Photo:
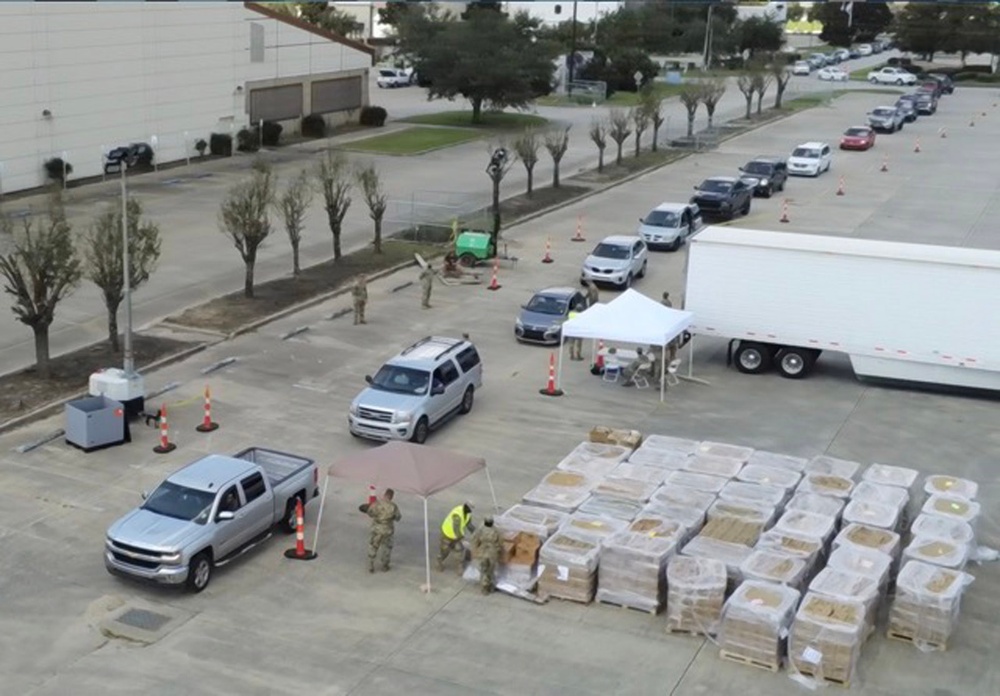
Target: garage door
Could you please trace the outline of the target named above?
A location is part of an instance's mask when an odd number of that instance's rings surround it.
[[[319,81],[312,83],[312,112],[321,114],[349,110],[360,109],[362,105],[362,82],[361,77],[343,78]]]
[[[262,120],[273,121],[296,119],[302,116],[303,94],[303,86],[299,84],[270,88],[252,90],[250,96],[250,116],[251,122],[256,123]]]

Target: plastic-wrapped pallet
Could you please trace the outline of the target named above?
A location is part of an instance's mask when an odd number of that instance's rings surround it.
[[[698,509],[704,514],[716,498],[716,494],[672,483],[660,487],[651,497],[649,505],[673,505]]]
[[[921,510],[922,513],[937,515],[967,523],[975,533],[980,510],[979,503],[955,496],[937,495],[931,495],[924,504]]]
[[[589,441],[592,443],[605,444],[625,447],[630,451],[635,449],[641,445],[642,441],[642,435],[638,430],[618,429],[605,426],[594,426],[589,433]]]
[[[674,505],[666,503],[653,503],[647,505],[637,519],[646,514],[674,521],[686,530],[682,536],[681,543],[685,543],[702,529],[705,522],[705,512],[699,509],[680,505]]]
[[[948,495],[971,501],[977,500],[978,492],[978,484],[970,480],[944,475],[932,475],[925,478],[924,491],[927,495]]]
[[[807,565],[806,577],[810,577],[816,569],[824,553],[824,543],[822,539],[789,532],[783,532],[772,528],[772,529],[762,534],[755,547],[756,550],[767,550],[788,555],[803,560]]]
[[[849,687],[853,677],[862,646],[867,636],[866,609],[862,603],[846,598],[838,598],[811,592],[804,597],[791,628],[788,647],[790,667],[794,672],[821,683],[830,682]]]
[[[785,490],[785,501],[789,498],[801,479],[801,474],[791,469],[760,464],[748,463],[741,470],[737,476],[738,480],[743,482],[777,487]]]
[[[734,587],[740,580],[740,568],[743,563],[752,553],[751,547],[740,543],[723,540],[710,536],[706,536],[704,531],[692,539],[683,547],[681,552],[683,555],[716,560],[725,564],[727,576],[730,587]]]
[[[827,567],[820,571],[812,580],[809,585],[809,591],[815,593],[838,599],[844,599],[861,602],[865,608],[866,636],[873,632],[877,619],[878,609],[881,599],[881,589],[877,579],[869,576],[836,568]]]
[[[846,499],[806,492],[797,492],[786,505],[786,510],[801,510],[830,517],[839,522],[846,503]]]
[[[888,556],[894,560],[898,560],[900,555],[900,535],[892,531],[857,523],[853,523],[844,527],[834,539],[832,547],[835,551],[841,548],[846,547],[861,549],[875,550]]]
[[[781,665],[783,654],[782,649],[801,594],[791,587],[770,582],[746,581],[739,585],[725,604],[720,624],[719,639],[720,657],[767,668],[776,671]]]
[[[958,620],[962,592],[974,579],[968,574],[934,565],[911,560],[902,567],[897,579],[895,595],[890,608],[888,626],[888,637],[909,642],[922,650],[944,650]]]
[[[640,449],[649,449],[654,450],[679,452],[690,455],[695,453],[698,449],[699,444],[697,441],[683,438],[653,434],[646,436]]]
[[[832,457],[825,455],[821,455],[812,458],[805,468],[805,473],[810,474],[822,474],[844,478],[853,480],[861,465],[857,462]]]
[[[746,463],[754,451],[753,448],[709,441],[702,441],[698,446],[695,454],[707,455],[735,460],[741,463]]]
[[[665,572],[666,565],[671,556],[675,554],[681,529],[679,525],[671,536],[629,531],[617,534],[605,540],[602,548],[598,573],[597,599],[600,601],[657,613],[664,602],[666,593]]]
[[[708,510],[707,517],[709,521],[724,518],[732,518],[755,525],[758,530],[758,535],[770,526],[777,516],[776,507],[758,502],[735,500],[728,500],[718,499]]]
[[[893,505],[870,500],[852,499],[845,508],[843,514],[843,520],[844,524],[857,523],[895,531],[899,528],[901,510]]]
[[[570,516],[559,530],[575,534],[590,536],[600,541],[604,540],[628,527],[629,521],[609,517],[590,515],[578,511]]]
[[[593,492],[595,496],[625,500],[643,504],[647,503],[653,494],[658,488],[660,484],[624,478],[616,478],[606,477],[594,487]]]
[[[905,510],[909,501],[909,494],[906,488],[874,483],[869,481],[862,481],[856,485],[851,495],[851,499],[878,503],[895,507],[902,514]]]
[[[643,504],[628,500],[592,495],[578,508],[577,512],[598,516],[604,516],[627,521],[631,521],[644,508]]]
[[[630,533],[638,533],[656,537],[676,537],[679,542],[683,540],[690,530],[684,521],[659,514],[657,511],[647,508],[636,517],[629,525],[626,531]]]
[[[794,510],[787,510],[778,520],[774,527],[779,532],[801,535],[805,537],[818,539],[822,540],[824,544],[829,541],[833,534],[836,522],[834,518],[798,509]]]
[[[783,553],[760,549],[752,552],[750,556],[742,563],[740,568],[741,576],[744,581],[748,580],[767,581],[787,585],[801,592],[804,587],[804,583],[808,567],[805,559],[793,557]]]
[[[521,532],[533,534],[543,541],[556,531],[566,520],[568,515],[559,511],[522,504],[516,504],[495,518],[495,526],[503,536],[511,535]]]
[[[524,495],[522,500],[526,504],[549,508],[569,513],[573,512],[590,497],[592,489],[597,484],[593,479],[579,472],[557,470],[551,472],[544,477],[539,485]]]
[[[658,487],[663,484],[668,471],[661,467],[635,463],[629,460],[618,465],[613,471],[608,474],[606,478],[613,479],[624,479],[644,482],[653,484]]]
[[[717,494],[725,485],[729,481],[726,478],[710,475],[692,472],[685,470],[677,470],[669,473],[666,478],[664,486],[680,486],[710,493]]]
[[[687,632],[711,635],[716,634],[724,603],[727,586],[727,573],[725,564],[719,560],[701,557],[673,556],[668,563],[666,574],[667,580],[667,630],[671,632]]]
[[[919,474],[915,469],[875,463],[866,468],[862,474],[862,480],[876,484],[898,487],[911,491]]]
[[[850,478],[830,474],[812,473],[806,473],[796,491],[843,498],[849,498],[855,484]]]
[[[648,448],[645,444],[633,452],[627,461],[631,464],[655,467],[669,471],[673,470],[682,469],[686,466],[687,462],[693,455],[687,452],[665,449]]]
[[[881,591],[886,590],[892,561],[891,557],[877,550],[843,546],[832,551],[827,561],[827,568],[835,569],[858,574],[871,578],[877,582]]]
[[[937,539],[943,539],[959,543],[972,544],[975,535],[971,527],[963,521],[937,515],[921,514],[914,520],[910,530],[914,537],[925,537]]]
[[[743,467],[743,463],[735,459],[707,454],[696,454],[686,462],[685,471],[721,477],[728,480],[735,478]]]
[[[964,568],[970,555],[970,549],[969,544],[928,537],[915,536],[903,551],[903,563],[911,559],[955,570],[960,570]]]
[[[768,506],[775,509],[783,506],[786,500],[786,491],[782,487],[738,481],[729,481],[718,494],[719,499],[737,502],[749,502]]]
[[[579,472],[595,479],[603,478],[615,468],[631,454],[631,449],[622,446],[589,442],[582,442],[556,466],[556,470]]]
[[[538,594],[542,597],[554,597],[589,603],[594,597],[601,544],[600,540],[594,536],[565,530],[560,530],[550,537],[542,547],[539,556],[540,577],[538,583]]]
[[[759,450],[755,450],[751,455],[747,462],[748,465],[759,465],[777,468],[787,469],[801,474],[808,463],[808,459]]]

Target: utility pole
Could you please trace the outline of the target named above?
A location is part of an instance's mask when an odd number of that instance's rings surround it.
[[[569,77],[567,85],[567,94],[571,95],[575,78],[577,35],[577,15],[578,5],[577,0],[573,1],[573,11],[571,33],[571,46],[568,69],[569,71],[568,75]]]
[[[125,330],[124,335],[124,360],[123,369],[127,378],[132,378],[135,374],[132,338],[132,311],[131,300],[129,238],[128,231],[127,188],[126,180],[127,164],[124,157],[120,164],[121,178],[122,231],[123,291],[124,313]]]
[[[712,22],[713,3],[709,3],[707,13],[706,29],[705,33],[704,50],[704,58],[703,62],[704,70],[709,70],[711,66],[711,51],[713,35]]]

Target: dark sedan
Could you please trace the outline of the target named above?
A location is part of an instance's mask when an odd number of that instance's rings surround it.
[[[938,106],[938,99],[933,93],[925,91],[919,91],[916,96],[916,110],[922,115],[930,115],[935,114]]]
[[[919,113],[917,109],[917,95],[909,94],[900,96],[895,105],[903,112],[904,122],[911,123],[917,120]]]

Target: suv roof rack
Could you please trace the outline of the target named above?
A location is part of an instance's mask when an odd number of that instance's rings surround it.
[[[432,359],[437,360],[463,345],[464,340],[437,336],[428,336],[417,341],[413,344],[402,351],[400,355],[407,355],[421,347],[430,344],[439,344],[447,347],[438,353],[434,354]]]

